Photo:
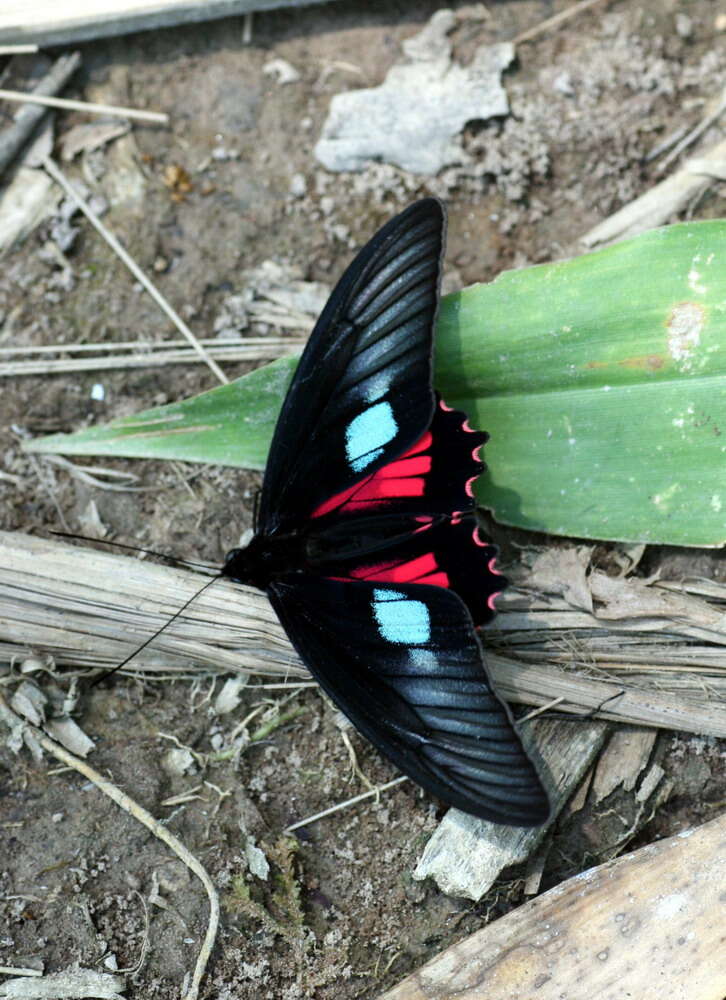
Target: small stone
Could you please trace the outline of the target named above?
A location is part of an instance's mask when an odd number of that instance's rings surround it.
[[[675,24],[676,32],[682,39],[688,39],[693,34],[693,23],[691,17],[683,12],[677,12],[675,18]]]
[[[552,86],[555,91],[569,97],[574,95],[574,88],[571,75],[568,71],[565,70],[557,75],[552,82]]]
[[[290,188],[290,194],[296,198],[301,198],[305,196],[307,188],[306,181],[304,175],[300,173],[296,173],[291,177]]]
[[[263,74],[276,77],[276,82],[281,85],[293,83],[299,81],[301,77],[299,71],[287,61],[281,58],[276,58],[267,62],[263,67]]]

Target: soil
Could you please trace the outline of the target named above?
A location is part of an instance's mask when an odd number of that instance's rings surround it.
[[[380,163],[359,174],[328,175],[312,156],[332,95],[347,88],[377,84],[400,55],[400,43],[420,29],[437,6],[380,0],[341,3],[256,15],[248,46],[238,18],[81,45],[83,66],[66,95],[168,111],[172,129],[138,126],[90,160],[94,183],[110,205],[104,219],[193,327],[209,336],[228,296],[240,291],[239,273],[268,259],[297,265],[305,278],[332,284],[357,247],[390,215],[426,192],[444,196],[449,208],[448,288],[489,280],[503,269],[577,254],[583,232],[657,181],[648,152],[668,134],[698,123],[726,68],[717,0],[607,2],[523,46],[503,79],[513,108],[508,118],[468,126],[464,144],[488,169],[447,168],[436,178],[416,177]],[[206,866],[223,897],[222,929],[201,996],[218,1000],[374,997],[447,946],[524,900],[523,871],[513,870],[478,904],[450,898],[410,874],[443,809],[408,782],[370,803],[308,826],[292,841],[282,836],[286,825],[397,774],[313,689],[295,695],[249,691],[230,716],[213,711],[219,680],[151,682],[122,678],[85,694],[75,718],[97,745],[90,762],[166,824]],[[198,883],[158,840],[76,774],[1,746],[0,751],[0,967],[128,969],[128,997],[177,998],[206,929],[207,903]],[[22,454],[20,437],[74,429],[195,394],[216,384],[204,365],[3,380],[0,406],[0,526],[36,533],[61,525],[81,533],[91,500],[114,539],[185,557],[219,561],[250,524],[258,477],[230,470],[103,459],[104,467],[134,471],[148,492],[109,492],[86,484],[66,469]],[[170,326],[92,229],[76,217],[65,251],[71,273],[46,251],[52,225],[45,223],[3,260],[0,276],[0,341],[24,345],[170,338]],[[626,845],[631,848],[709,819],[726,799],[725,753],[717,741],[660,733],[655,751],[672,793]],[[555,826],[540,891],[625,848],[612,826],[599,819],[613,800],[564,818]],[[465,63],[476,45],[509,39],[566,6],[531,0],[506,0],[489,6],[453,4],[459,22],[452,36],[455,56]],[[721,553],[648,549],[648,573],[669,560],[681,574],[712,572]],[[260,704],[271,729],[234,760],[215,753]],[[723,190],[716,183],[692,210],[698,219],[724,215]],[[300,80],[282,85],[263,68],[280,57],[299,71]],[[11,78],[26,78],[41,70],[41,56],[11,66]],[[168,753],[178,744],[192,749],[184,771]],[[83,120],[71,112],[57,122],[61,133]],[[271,873],[262,879],[258,852],[265,851]],[[226,365],[229,378],[243,374],[244,365]]]

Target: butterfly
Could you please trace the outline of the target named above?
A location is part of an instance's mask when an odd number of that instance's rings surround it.
[[[228,552],[222,575],[265,590],[297,653],[326,692],[363,735],[417,784],[453,807],[495,822],[531,827],[547,820],[550,805],[535,766],[520,743],[508,707],[498,698],[487,675],[476,627],[490,620],[503,579],[494,566],[496,549],[479,538],[471,484],[485,467],[477,453],[489,435],[470,429],[463,414],[446,406],[432,388],[432,352],[446,225],[444,206],[434,197],[417,201],[384,225],[348,266],[319,317],[300,360],[279,415],[264,476],[254,535],[247,547]]]

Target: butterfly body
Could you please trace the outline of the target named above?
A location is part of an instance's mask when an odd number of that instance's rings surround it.
[[[550,808],[535,768],[522,747],[507,708],[496,696],[487,676],[475,627],[489,621],[502,580],[494,566],[495,549],[479,538],[471,484],[484,467],[478,452],[488,435],[470,428],[462,414],[450,409],[431,389],[431,359],[445,225],[442,205],[432,198],[414,204],[380,230],[344,273],[314,329],[283,404],[270,451],[254,538],[247,547],[229,552],[222,574],[266,591],[295,648],[321,685],[364,735],[423,787],[463,810],[499,822],[534,825],[546,819]]]

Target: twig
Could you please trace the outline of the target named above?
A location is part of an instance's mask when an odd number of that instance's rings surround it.
[[[201,881],[207,893],[210,908],[209,923],[203,944],[197,959],[191,984],[183,1000],[195,1000],[215,941],[219,922],[220,907],[218,894],[205,868],[188,850],[183,843],[141,806],[84,761],[68,751],[49,737],[45,733],[16,714],[0,693],[0,713],[7,725],[14,729],[19,726],[26,728],[45,750],[61,762],[77,771],[94,784],[120,807],[148,829],[156,837],[165,843]]]
[[[250,45],[252,41],[254,11],[247,11],[243,17],[242,40],[242,45]]]
[[[165,124],[169,123],[169,115],[164,113],[133,109],[122,107],[47,96],[35,93],[26,93],[10,90],[0,89],[0,99],[15,103],[30,104],[35,104],[47,107],[81,111],[93,114],[102,114]]]
[[[335,813],[346,809],[364,800],[378,796],[381,792],[386,791],[408,780],[407,776],[401,776],[393,780],[352,798],[336,804],[326,809],[288,826],[283,833],[290,833],[297,829],[310,824]]]
[[[2,174],[32,135],[40,121],[47,112],[44,107],[26,102],[17,114],[13,123],[0,136],[0,174]],[[30,96],[46,96],[54,94],[62,89],[80,64],[81,58],[79,52],[59,57],[49,72],[39,82]]]
[[[579,2],[556,15],[543,21],[531,28],[514,37],[512,41],[515,45],[528,41],[549,30],[558,27],[563,23],[575,17],[581,13],[603,2],[603,0],[581,0]]]
[[[216,363],[201,345],[192,331],[144,273],[113,234],[107,228],[85,200],[79,195],[54,161],[49,157],[45,157],[42,162],[45,170],[75,202],[97,231],[121,259],[126,266],[197,352],[222,384],[228,384],[228,379]]]
[[[552,699],[548,702],[542,705],[516,720],[517,725],[526,722],[563,703],[565,700],[564,696],[559,696]]]
[[[23,968],[0,966],[0,975],[13,976],[42,977],[43,972],[39,970],[31,968]],[[0,54],[2,54],[1,49]]]
[[[651,162],[659,157],[676,145],[688,131],[688,126],[681,126],[654,146],[644,157],[646,163]]]
[[[667,168],[682,152],[696,141],[710,126],[716,122],[726,109],[726,91],[725,89],[712,111],[704,117],[700,123],[684,136],[658,166],[656,170],[657,175],[663,173]]]

